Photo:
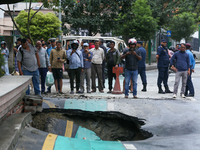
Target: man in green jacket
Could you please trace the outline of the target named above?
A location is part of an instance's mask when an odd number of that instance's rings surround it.
[[[107,53],[106,55],[106,59],[108,71],[107,74],[108,72],[108,79],[109,91],[106,93],[111,93],[112,88],[112,84],[113,76],[116,80],[116,76],[114,72],[113,74],[113,67],[116,67],[117,68],[120,62],[120,54],[119,50],[118,50],[113,47],[115,47],[115,43],[116,42],[112,41],[110,43],[110,49]]]

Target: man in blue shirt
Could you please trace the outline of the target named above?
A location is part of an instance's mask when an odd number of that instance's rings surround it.
[[[176,52],[172,57],[170,61],[170,65],[172,65],[172,67],[171,68],[176,72],[175,81],[174,87],[173,98],[176,98],[178,90],[179,83],[180,81],[181,76],[182,78],[182,85],[181,92],[180,94],[182,98],[185,98],[185,91],[187,79],[187,74],[191,75],[190,74],[190,65],[189,56],[185,51],[186,47],[185,44],[181,44],[180,51]],[[176,60],[176,67],[174,67],[174,60]]]
[[[168,85],[167,81],[168,83],[168,78],[169,62],[169,56],[167,46],[166,48],[167,43],[165,39],[164,39],[162,40],[161,41],[161,45],[158,47],[157,52],[156,58],[157,60],[158,76],[157,85],[159,89],[158,93],[163,94],[168,93],[172,93],[169,89]],[[165,93],[162,89],[161,83],[163,82],[165,89]]]
[[[192,73],[193,71],[194,73],[195,64],[195,60],[191,51],[190,52],[191,45],[188,43],[185,44],[187,50],[186,51],[189,56],[190,62],[190,75],[188,77],[186,85],[185,96],[188,97],[194,97],[194,88],[191,77]],[[188,93],[189,90],[189,95]]]
[[[93,53],[89,51],[89,45],[88,43],[84,43],[83,46],[84,50],[82,51],[83,59],[84,66],[83,68],[83,72],[81,72],[81,77],[80,86],[80,90],[83,94],[84,90],[84,81],[86,75],[87,90],[87,93],[91,93],[90,89],[90,85],[91,69],[91,62],[93,55]]]
[[[68,57],[70,68],[69,66],[70,74],[70,84],[71,90],[70,94],[74,94],[74,78],[76,75],[76,93],[82,93],[80,90],[79,92],[80,82],[81,71],[83,71],[83,56],[81,51],[79,50],[78,49],[79,44],[78,41],[74,40],[71,45],[71,47],[72,49],[67,51],[67,59]]]
[[[143,45],[142,47],[143,43],[142,41],[138,41],[136,46],[140,48],[137,49],[141,52],[142,61],[141,59],[138,63],[138,75],[139,73],[142,81],[143,87],[144,88],[140,91],[146,92],[147,91],[146,86],[147,86],[146,73],[146,62],[145,64],[146,58],[146,51],[143,47]]]

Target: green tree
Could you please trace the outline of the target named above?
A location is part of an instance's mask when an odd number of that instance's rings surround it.
[[[197,14],[193,13],[184,12],[180,14],[173,17],[172,22],[169,26],[169,31],[170,29],[172,33],[171,38],[177,41],[179,41],[184,38],[185,38],[186,42],[187,41],[189,40],[191,35],[195,33],[198,29],[198,24],[195,22],[197,22],[196,19],[195,20]]]
[[[67,1],[63,1],[62,6],[64,11],[63,22],[63,30],[64,34],[65,34],[71,31],[69,30],[68,30],[64,24],[65,23],[71,24],[71,28],[73,28],[78,31],[81,28],[89,31],[89,35],[95,35],[98,33],[104,33],[109,32],[115,27],[116,21],[115,23],[119,11],[122,10],[122,6],[124,5],[123,1],[131,1],[129,0],[120,0],[122,1],[116,0],[86,0],[78,2],[72,0],[71,2]]]
[[[154,35],[157,30],[157,20],[152,17],[152,12],[149,5],[148,6],[147,0],[136,0],[135,3],[133,3],[131,11],[126,14],[125,13],[122,17],[121,13],[120,16],[118,20],[117,19],[118,25],[118,27],[113,31],[115,35],[122,35],[123,39],[124,39],[127,41],[128,38],[133,37],[134,37],[141,40],[146,41],[150,40]]]
[[[30,34],[34,41],[39,40],[42,38],[45,40],[47,40],[51,37],[56,37],[61,34],[61,30],[59,28],[61,25],[61,23],[58,18],[55,14],[51,13],[44,14],[40,12],[38,12],[32,20],[30,24]],[[27,35],[28,33],[27,25],[28,23],[28,12],[22,10],[15,19],[16,23],[18,27],[21,31],[23,34]],[[36,12],[32,10],[31,9],[30,14],[31,16]]]
[[[4,65],[4,58],[2,54],[0,53],[0,77],[3,76],[3,71],[1,67]],[[0,51],[1,52],[1,48]]]

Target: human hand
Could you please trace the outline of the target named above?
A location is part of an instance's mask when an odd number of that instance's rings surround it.
[[[116,65],[115,68],[118,68],[118,65]]]
[[[192,69],[192,72],[194,72],[194,69]]]

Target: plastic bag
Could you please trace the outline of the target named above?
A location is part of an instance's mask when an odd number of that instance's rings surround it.
[[[54,78],[52,72],[48,71],[46,77],[46,86],[52,86],[54,83]]]

